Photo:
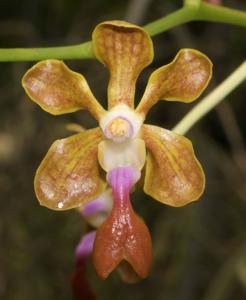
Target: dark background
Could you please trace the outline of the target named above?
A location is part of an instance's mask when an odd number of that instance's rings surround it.
[[[149,278],[135,285],[128,285],[121,282],[115,273],[104,283],[97,278],[90,264],[87,277],[101,300],[141,299],[194,300],[246,300],[246,156],[245,149],[246,121],[246,85],[242,84],[228,96],[226,100],[199,122],[187,135],[192,140],[196,153],[204,168],[207,180],[206,190],[200,201],[182,208],[172,208],[160,204],[139,191],[132,196],[135,210],[146,220],[152,234],[154,250],[154,264]],[[37,167],[53,141],[71,134],[65,128],[66,123],[75,122],[87,128],[95,127],[96,123],[86,111],[55,117],[46,113],[28,99],[23,90],[20,81],[24,73],[34,63],[0,63],[0,300],[31,300],[72,299],[69,282],[74,263],[74,249],[85,229],[85,223],[75,211],[55,212],[38,205],[33,189],[33,178]],[[0,0],[0,47],[31,47],[68,45],[89,40],[93,29],[100,21],[114,19],[125,19],[141,25],[155,20],[180,7],[182,1],[146,0],[139,1],[67,0]],[[136,99],[140,97],[150,73],[156,68],[171,61],[181,47],[193,47],[207,54],[214,63],[214,76],[204,95],[224,79],[245,59],[246,47],[246,35],[245,28],[235,26],[202,22],[193,22],[154,37],[155,59],[151,66],[146,69],[139,78]],[[95,60],[65,61],[73,69],[84,74],[97,98],[106,104],[107,70]],[[162,101],[152,109],[148,116],[147,122],[171,129],[194,104],[170,103]],[[227,0],[223,4],[246,11],[246,4],[244,0]],[[135,1],[139,5],[134,8]]]

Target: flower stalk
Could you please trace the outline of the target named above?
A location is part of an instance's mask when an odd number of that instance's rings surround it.
[[[143,28],[148,32],[150,36],[154,36],[182,24],[192,21],[206,21],[224,23],[246,27],[246,13],[238,10],[220,6],[213,5],[200,1],[188,0],[190,1],[184,1],[184,6],[176,11],[144,26]],[[92,45],[90,41],[76,45],[57,47],[35,48],[12,48],[0,49],[0,62],[21,61],[34,61],[48,59],[94,59],[95,57],[92,49]]]

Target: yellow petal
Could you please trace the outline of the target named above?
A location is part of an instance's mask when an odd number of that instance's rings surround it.
[[[144,94],[136,110],[136,111],[146,115],[149,110],[158,100],[179,101],[188,103],[193,101],[200,96],[200,95],[207,86],[212,75],[212,64],[208,57],[196,50],[190,49],[183,49],[178,52],[175,58],[171,63],[160,68],[153,72],[150,77]]]
[[[146,172],[144,186],[144,191],[160,202],[177,207],[185,205],[198,199],[203,192],[205,184],[205,179],[203,171],[195,156],[191,142],[186,138],[165,129],[149,125],[143,125],[142,132],[142,137],[145,141],[148,152],[149,150],[146,166]]]
[[[110,72],[110,79],[108,89],[108,103],[109,109],[118,104],[125,104],[133,108],[134,104],[135,84],[140,73],[146,66],[150,64],[153,58],[153,47],[152,42],[148,34],[144,30],[137,26],[123,21],[109,21],[99,24],[94,30],[92,38],[94,52],[99,61],[100,61],[108,67]]]
[[[98,121],[104,112],[104,110],[94,97],[85,79],[81,74],[71,71],[62,61],[56,60],[46,60],[37,63],[32,68],[27,71],[22,80],[22,84],[29,97],[46,111],[52,114],[56,115],[73,112],[82,109],[87,109]]]
[[[73,208],[94,199],[104,191],[106,184],[101,178],[99,172],[99,166],[97,160],[97,151],[98,144],[102,139],[102,134],[100,128],[95,128],[72,136],[67,138],[55,141],[52,145],[37,171],[35,178],[35,191],[40,204],[55,210],[63,210]]]

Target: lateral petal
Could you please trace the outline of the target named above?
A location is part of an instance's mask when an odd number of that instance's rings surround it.
[[[142,137],[145,141],[148,152],[146,167],[146,172],[144,186],[144,191],[155,199],[165,204],[177,207],[185,205],[198,199],[203,192],[205,184],[205,177],[202,169],[194,154],[194,151],[191,142],[186,138],[170,131],[156,126],[148,125],[143,125],[142,132]]]
[[[67,67],[62,61],[50,59],[48,60],[40,61],[27,71],[22,80],[22,84],[28,96],[44,110],[54,115],[64,114],[76,111],[80,109],[87,109],[98,121],[104,112],[104,110],[93,95],[89,87],[85,78],[81,74],[74,72]]]
[[[100,176],[99,167],[97,157],[97,151],[98,143],[103,139],[100,128],[95,128],[72,136],[64,139],[58,140],[54,142],[37,170],[34,183],[35,187],[35,191],[40,204],[55,210],[64,210],[76,207],[96,198],[104,191],[106,184]]]
[[[206,55],[196,50],[190,49],[181,49],[171,63],[160,68],[153,72],[150,77],[144,94],[136,110],[136,111],[146,115],[149,110],[158,100],[179,101],[187,103],[191,102],[198,98],[208,84],[212,74],[212,64]]]
[[[110,79],[108,87],[108,105],[109,109],[118,104],[125,104],[133,108],[134,104],[135,84],[140,73],[146,66],[150,64],[153,58],[153,47],[152,42],[148,34],[142,28],[124,21],[108,21],[100,24],[94,30],[92,38],[94,51],[98,60],[107,66],[110,72]]]

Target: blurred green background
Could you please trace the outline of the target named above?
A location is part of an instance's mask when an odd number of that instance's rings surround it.
[[[196,153],[204,168],[207,180],[206,190],[200,201],[182,208],[172,208],[160,204],[138,191],[132,197],[134,208],[145,220],[150,229],[153,238],[154,256],[153,268],[149,278],[135,285],[123,284],[115,273],[106,282],[98,280],[90,263],[88,270],[88,277],[99,298],[103,300],[146,300],[246,300],[246,154],[245,149],[246,127],[246,85],[242,84],[227,99],[195,126],[187,135],[192,140]],[[55,212],[38,205],[33,188],[33,178],[37,167],[53,141],[71,134],[64,128],[68,122],[76,122],[87,128],[95,127],[96,123],[86,111],[55,117],[46,113],[28,99],[20,85],[21,77],[33,63],[0,63],[0,300],[48,300],[55,299],[64,300],[73,299],[69,283],[74,264],[74,249],[85,229],[85,223],[75,211]],[[0,0],[0,47],[31,47],[68,45],[89,40],[93,29],[101,20],[123,19],[142,25],[155,20],[180,7],[181,1],[150,0],[114,1],[92,0],[88,1],[76,0]],[[205,22],[192,22],[154,37],[155,60],[140,76],[137,86],[136,102],[141,96],[149,74],[158,67],[171,61],[181,47],[195,48],[207,54],[214,63],[214,76],[205,94],[219,83],[245,59],[246,47],[246,28]],[[83,73],[96,96],[106,105],[107,70],[95,60],[66,61],[73,70]],[[171,129],[194,104],[171,103],[161,101],[148,114],[147,122]],[[246,11],[246,0],[227,0],[223,4]]]

